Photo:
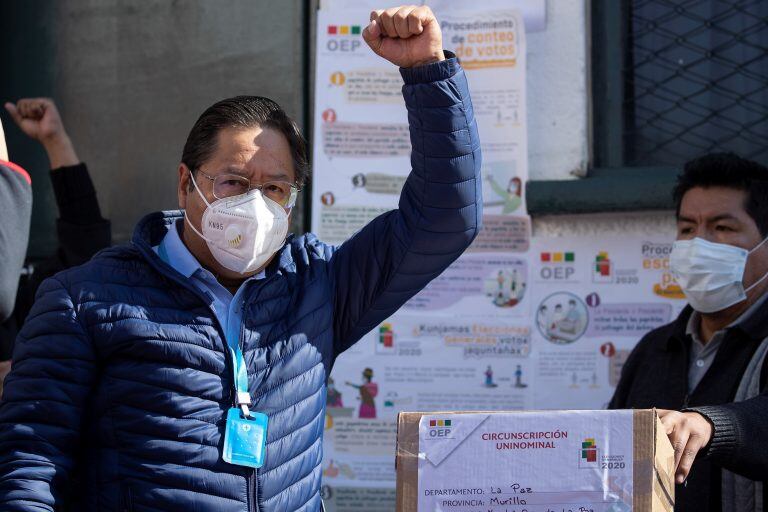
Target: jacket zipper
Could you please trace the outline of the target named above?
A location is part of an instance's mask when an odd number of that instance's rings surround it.
[[[247,479],[247,502],[249,512],[257,512],[259,507],[258,508],[257,494],[255,490],[257,482],[256,475],[258,470],[254,469],[248,470]],[[240,328],[238,344],[243,340],[244,334],[244,327],[245,301],[241,304],[240,321]],[[244,349],[241,345],[241,351]]]
[[[258,499],[258,494],[256,491],[257,477],[257,470],[248,471],[247,480],[247,506],[249,512],[259,512]],[[164,272],[161,266],[157,264],[149,258],[147,258],[151,265],[156,266],[163,276],[176,282],[197,296],[206,306],[210,306],[209,298],[195,287],[181,279],[170,273]],[[233,364],[230,360],[226,333],[221,324],[217,315],[213,316],[224,344],[223,351],[225,355],[225,368],[228,375],[233,375]],[[236,383],[233,377],[229,390],[230,394],[229,403],[233,404],[236,396]],[[242,339],[244,331],[244,321],[245,301],[243,301],[241,312],[240,339]],[[261,289],[274,278],[274,275],[265,279]]]
[[[131,491],[129,487],[125,487],[123,490],[123,503],[122,512],[132,512],[133,508]]]
[[[258,512],[259,508],[257,498],[257,493],[255,492],[257,480],[256,477],[257,469],[249,470],[246,478],[247,490],[247,507],[249,512]],[[197,289],[189,285],[182,280],[178,279],[171,275],[169,277],[176,281],[185,288],[191,291],[201,299],[203,303],[209,306],[208,297]],[[233,375],[233,364],[230,359],[228,346],[224,347],[226,374]],[[225,332],[216,314],[212,315],[224,343],[228,345]],[[233,405],[236,395],[236,383],[233,377],[229,390],[230,396],[228,401]],[[241,312],[240,339],[243,339],[244,329],[244,318],[245,302],[243,302]]]
[[[260,508],[258,502],[258,491],[257,487],[258,483],[257,477],[258,473],[258,469],[254,468],[253,470],[249,470],[247,481],[247,492],[248,508],[249,512],[258,512]],[[244,339],[245,309],[245,296],[241,306],[240,338],[237,343]],[[258,295],[252,298],[254,301],[258,299],[268,283],[273,280],[274,275],[265,279],[261,286]]]
[[[256,475],[258,470],[254,469],[249,472],[247,480],[248,490],[247,497],[248,495],[248,508],[249,512],[258,512],[259,508],[258,504],[257,493],[255,489],[257,482]]]

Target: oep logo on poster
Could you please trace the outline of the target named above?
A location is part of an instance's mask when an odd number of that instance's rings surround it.
[[[549,282],[553,281],[562,282],[574,282],[575,266],[575,254],[573,251],[553,252],[540,252],[540,262],[539,277],[542,282]]]
[[[362,46],[361,31],[361,25],[327,25],[327,32],[326,51],[337,53],[353,53]]]

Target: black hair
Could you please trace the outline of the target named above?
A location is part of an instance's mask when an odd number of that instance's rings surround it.
[[[678,217],[683,197],[687,192],[696,187],[708,188],[713,187],[725,187],[746,192],[744,208],[747,213],[755,222],[762,236],[768,236],[768,168],[756,162],[740,157],[733,153],[714,153],[697,158],[686,163],[683,172],[678,176],[676,185],[673,191],[673,197]]]
[[[215,151],[219,132],[226,128],[247,128],[258,127],[275,129],[283,134],[289,143],[296,175],[296,184],[301,188],[309,179],[309,165],[305,140],[299,130],[297,125],[275,101],[259,96],[238,96],[219,101],[204,111],[191,129],[184,147],[181,161],[194,173]]]

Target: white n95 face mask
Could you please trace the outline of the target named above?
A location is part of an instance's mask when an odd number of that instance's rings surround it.
[[[284,245],[289,225],[288,214],[281,205],[263,196],[261,192],[255,189],[240,195],[222,199],[209,203],[199,189],[193,176],[191,176],[195,189],[207,206],[202,217],[202,234],[192,225],[185,213],[186,222],[199,236],[205,240],[213,256],[223,267],[240,274],[246,274],[258,270]]]
[[[746,299],[746,293],[766,278],[768,273],[744,290],[743,277],[748,256],[762,246],[768,239],[764,240],[750,251],[736,246],[711,242],[700,238],[689,240],[681,240],[674,242],[670,258],[670,269],[693,309],[702,313],[711,313],[723,310]]]

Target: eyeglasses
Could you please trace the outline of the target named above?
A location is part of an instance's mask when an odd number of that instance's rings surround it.
[[[294,184],[284,181],[268,181],[261,184],[251,184],[250,180],[242,176],[231,174],[223,174],[211,176],[198,169],[198,172],[213,183],[213,194],[215,198],[220,199],[228,198],[244,194],[254,189],[259,190],[264,196],[277,203],[284,208],[289,209],[295,205],[299,188]]]

